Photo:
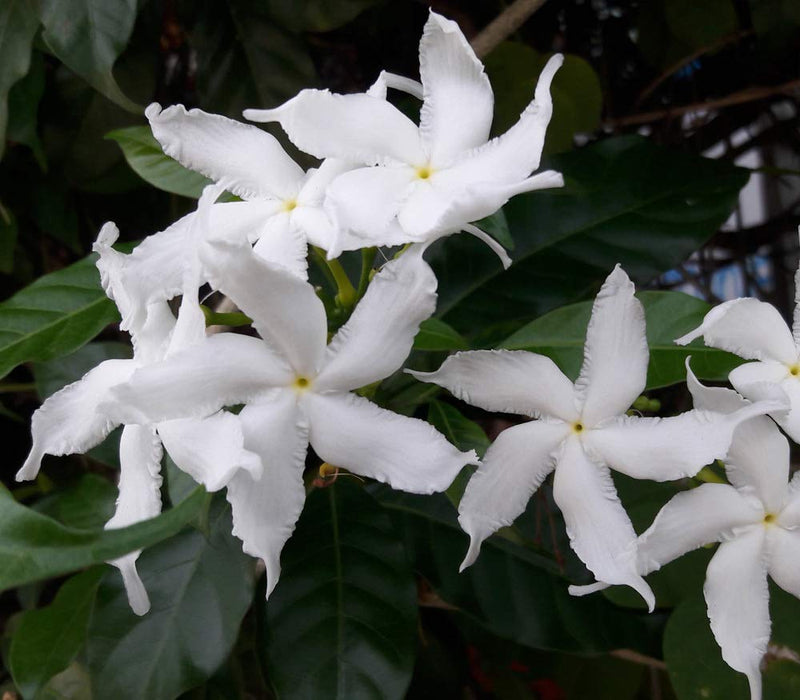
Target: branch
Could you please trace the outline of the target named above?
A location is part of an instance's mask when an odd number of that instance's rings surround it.
[[[618,649],[610,652],[611,656],[659,670],[666,671],[667,667],[666,663],[662,660],[647,656],[633,650],[625,649]]]
[[[477,56],[481,58],[489,54],[492,50],[513,33],[532,15],[543,5],[546,0],[516,0],[504,10],[471,41],[471,45]]]
[[[607,128],[615,129],[626,126],[646,124],[701,110],[712,110],[755,101],[782,94],[789,94],[800,89],[800,80],[793,80],[777,86],[765,86],[753,87],[732,93],[724,97],[661,110],[635,114],[605,122],[603,126]]]

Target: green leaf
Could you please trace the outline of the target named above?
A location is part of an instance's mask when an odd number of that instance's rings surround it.
[[[593,132],[599,127],[602,108],[602,93],[599,79],[590,64],[580,57],[568,54],[553,81],[551,89],[553,100],[553,117],[548,127],[545,148],[545,153],[555,153],[572,149],[574,134],[581,132]],[[502,134],[517,122],[521,113],[532,100],[539,76],[549,56],[538,52],[525,44],[505,41],[487,56],[485,64],[495,95],[495,116],[493,127],[493,134]]]
[[[488,447],[490,442],[481,426],[465,417],[454,406],[433,399],[429,404],[428,421],[442,433],[448,440],[462,451],[468,451],[474,449],[481,458]]]
[[[559,306],[592,296],[617,262],[639,285],[674,267],[712,235],[728,215],[749,173],[729,164],[663,148],[637,135],[608,139],[588,147],[553,157],[545,166],[564,172],[566,188],[540,191],[516,197],[504,208],[516,245],[511,269],[504,272],[495,257],[478,241],[469,236],[450,236],[432,261],[439,280],[439,306],[436,314],[462,332],[496,323],[526,321]]]
[[[485,218],[475,222],[476,226],[484,231],[494,238],[502,245],[509,250],[514,250],[514,242],[509,229],[508,222],[503,209],[496,210],[496,212]]]
[[[101,529],[113,515],[118,491],[110,481],[95,474],[85,472],[76,481],[60,491],[44,496],[32,506],[36,511],[52,518],[68,527],[84,530]]]
[[[647,382],[647,390],[686,381],[685,357],[692,356],[692,369],[700,379],[725,382],[730,371],[742,363],[741,359],[729,353],[707,347],[699,340],[686,347],[675,345],[674,339],[699,326],[712,307],[704,301],[682,293],[647,291],[636,294],[645,308],[650,359]],[[520,329],[501,344],[503,348],[514,350],[522,349],[546,355],[555,361],[565,374],[573,380],[577,378],[583,359],[583,347],[593,302],[588,301],[562,307],[539,318]]]
[[[16,218],[11,210],[3,206],[2,202],[0,202],[0,272],[9,274],[13,271],[14,265],[14,253],[17,241],[18,233],[18,228]]]
[[[205,502],[206,492],[200,487],[188,498],[175,507],[153,519],[124,528],[112,530],[83,530],[67,527],[16,502],[4,487],[0,487],[0,592],[23,584],[69,573],[96,564],[117,558],[131,551],[148,547],[175,534],[200,513]]]
[[[422,322],[419,331],[414,340],[413,349],[427,351],[444,351],[468,349],[469,345],[465,338],[448,324],[439,319],[431,318]]]
[[[296,529],[283,551],[281,579],[266,605],[266,655],[270,678],[279,696],[286,700],[302,699],[403,698],[413,670],[417,617],[415,584],[405,554],[388,517],[370,495],[356,485],[340,478],[332,487],[311,491]]]
[[[699,591],[696,595],[687,599],[675,609],[666,627],[664,638],[664,656],[677,700],[724,700],[749,697],[748,684],[745,676],[732,669],[722,660],[721,653],[712,634],[708,620],[705,601]],[[794,700],[800,692],[800,632],[797,621],[800,611],[800,601],[770,583],[770,610],[773,626],[769,647],[762,665],[765,700]]]
[[[46,607],[23,613],[12,638],[9,659],[9,666],[16,685],[24,697],[33,700],[43,697],[42,689],[51,678],[68,667],[85,642],[88,624],[97,589],[104,572],[103,567],[94,567],[71,578],[64,583],[52,603]]]
[[[161,190],[196,199],[201,195],[203,188],[212,182],[208,178],[186,168],[170,157],[163,153],[161,146],[153,136],[148,126],[134,126],[106,133],[106,138],[117,142],[121,148],[128,164],[142,179]]]
[[[499,636],[533,648],[591,653],[620,648],[635,649],[650,655],[657,655],[660,642],[658,614],[648,615],[616,607],[601,596],[573,597],[567,591],[568,581],[560,575],[555,562],[497,535],[485,540],[477,561],[462,573],[458,573],[459,565],[467,549],[468,538],[457,523],[455,510],[444,495],[421,496],[396,492],[378,485],[373,492],[392,516],[398,531],[405,534],[406,549],[415,566],[442,599],[460,609],[462,613]]]
[[[132,112],[141,113],[142,107],[133,102],[123,94],[112,74],[113,65],[128,43],[137,13],[137,0],[41,0],[40,17],[44,30],[42,38],[53,53],[69,68],[84,79],[94,88],[121,107]]]
[[[38,20],[31,0],[4,0],[0,5],[0,158],[2,158],[5,145],[6,130],[8,119],[8,94],[11,87],[28,73],[34,36],[38,27]]]
[[[132,346],[119,342],[94,342],[86,345],[69,355],[44,362],[34,363],[33,368],[34,380],[40,399],[44,400],[65,386],[80,379],[89,371],[104,361],[111,359],[130,359],[132,355]]]
[[[99,275],[94,265],[97,256],[92,255],[66,268],[44,276],[0,304],[0,377],[4,376],[20,363],[31,361],[44,361],[69,354],[93,338],[108,324],[119,318],[113,302],[107,298],[100,285]]]
[[[254,580],[253,560],[242,552],[240,541],[231,534],[230,508],[224,499],[217,499],[212,508],[209,537],[195,530],[186,530],[143,553],[136,564],[151,601],[151,611],[140,618],[130,610],[121,578],[115,570],[101,582],[89,627],[88,663],[95,698],[173,698],[209,679],[229,656],[237,638],[241,622],[252,600]]]
[[[327,32],[337,28],[349,22],[366,9],[381,2],[381,0],[306,0],[301,3],[297,3],[292,0],[267,0],[266,5],[268,13],[282,26],[291,31],[299,33],[306,32]]]
[[[26,145],[30,147],[41,169],[46,172],[47,167],[46,158],[37,132],[39,104],[45,88],[45,69],[43,55],[38,51],[34,51],[31,56],[31,62],[30,69],[25,77],[17,82],[11,89],[8,95],[8,122],[6,135],[8,140]]]

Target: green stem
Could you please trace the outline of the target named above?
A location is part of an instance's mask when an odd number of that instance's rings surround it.
[[[371,274],[374,264],[375,258],[377,254],[377,248],[373,247],[362,249],[362,265],[360,278],[357,293],[357,298],[362,298],[370,281]]]
[[[695,475],[694,479],[698,481],[709,483],[720,483],[725,484],[728,482],[708,467],[704,467]]]
[[[324,260],[335,282],[338,292],[336,298],[337,302],[344,308],[351,308],[357,300],[357,293],[344,269],[337,259],[328,260],[323,252],[315,247],[316,254]]]
[[[33,383],[11,383],[0,385],[0,394],[11,393],[36,391],[36,385]]]

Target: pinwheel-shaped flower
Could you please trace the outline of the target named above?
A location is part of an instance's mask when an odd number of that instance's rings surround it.
[[[150,303],[140,321],[128,327],[134,346],[134,359],[107,360],[73,383],[48,398],[32,417],[33,447],[25,463],[16,475],[18,480],[36,478],[44,454],[59,455],[85,452],[103,440],[119,423],[101,405],[113,400],[112,389],[126,380],[139,368],[160,361],[170,353],[204,336],[204,321],[198,307],[193,314],[187,301],[178,322],[165,301]],[[244,449],[242,430],[238,416],[214,409],[197,412],[193,418],[125,425],[120,442],[120,464],[119,495],[115,513],[105,527],[119,528],[156,516],[161,512],[160,471],[163,444],[177,466],[211,491],[223,487],[236,471],[243,468],[258,476],[261,469],[261,460]],[[117,227],[109,223],[103,227],[93,249],[101,255],[97,263],[106,292],[117,304],[123,317],[129,317],[134,300],[123,283],[127,257],[111,248],[118,235]],[[133,552],[112,563],[120,569],[132,610],[141,615],[148,611],[150,601],[134,566],[140,552]]]
[[[159,364],[135,372],[128,384],[116,388],[117,404],[110,408],[127,421],[144,423],[205,414],[227,405],[246,404],[239,414],[245,432],[245,447],[261,457],[264,469],[260,479],[240,471],[228,484],[227,497],[232,505],[234,533],[243,540],[245,552],[265,560],[269,595],[279,578],[281,549],[291,534],[305,499],[303,472],[308,443],[324,461],[410,492],[428,493],[446,488],[464,465],[477,460],[474,452],[461,453],[428,423],[382,409],[351,391],[384,378],[399,368],[408,354],[420,324],[435,308],[436,279],[417,248],[389,263],[377,274],[347,323],[338,332],[328,346],[325,310],[313,288],[293,275],[258,258],[249,247],[215,242],[207,247],[204,263],[212,276],[212,285],[226,294],[248,315],[264,340],[232,333],[217,334]]]
[[[800,442],[800,272],[795,276],[796,302],[792,331],[788,326],[778,310],[770,304],[753,298],[740,298],[726,302],[714,308],[707,314],[699,327],[674,341],[680,345],[685,345],[702,335],[706,345],[731,352],[753,362],[746,363],[734,369],[729,376],[729,380],[735,389],[747,398],[754,398],[753,389],[764,382],[779,385],[790,399],[790,410],[770,414],[795,442]]]
[[[693,410],[671,418],[641,418],[624,413],[645,388],[648,358],[644,313],[626,273],[618,266],[608,277],[595,300],[587,332],[583,366],[574,386],[549,358],[524,351],[483,351],[459,353],[447,359],[438,371],[431,373],[412,372],[417,378],[443,386],[459,398],[487,410],[515,413],[540,419],[503,430],[487,452],[479,469],[469,482],[459,508],[459,522],[472,539],[462,569],[476,560],[482,541],[502,526],[510,525],[551,470],[555,469],[554,498],[562,512],[573,549],[599,581],[630,585],[643,596],[652,610],[655,597],[637,569],[636,534],[616,492],[608,467],[632,477],[663,481],[694,475],[702,466],[726,454],[734,428],[743,420],[781,404],[765,401],[730,414],[707,410]]]
[[[319,158],[333,157],[377,167],[358,168],[337,177],[326,193],[341,222],[370,241],[370,245],[383,245],[396,216],[409,241],[425,241],[463,229],[466,224],[492,214],[517,193],[564,184],[560,174],[548,171],[530,177],[539,165],[546,129],[553,111],[549,85],[563,58],[559,55],[552,57],[541,74],[533,102],[525,109],[518,123],[501,137],[488,141],[493,112],[493,93],[484,69],[456,24],[431,11],[419,46],[423,101],[419,127],[373,90],[370,94],[337,95],[318,90],[304,90],[283,105],[271,110],[245,110],[245,117],[255,121],[278,121],[296,146]]]
[[[800,598],[800,477],[796,476],[789,482],[789,443],[769,418],[761,416],[746,421],[737,428],[725,461],[726,474],[732,485],[709,483],[676,495],[661,510],[650,528],[641,535],[639,545],[640,572],[644,574],[654,571],[685,553],[709,543],[722,542],[708,565],[704,590],[712,631],[721,648],[723,659],[733,668],[747,675],[753,700],[761,699],[760,662],[767,649],[770,633],[768,574],[783,590]],[[688,381],[697,409],[734,414],[749,403],[730,389],[702,387],[690,373]]]

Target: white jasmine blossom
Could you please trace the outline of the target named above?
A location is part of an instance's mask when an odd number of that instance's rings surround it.
[[[554,498],[564,516],[572,547],[600,582],[629,585],[639,592],[652,610],[655,597],[637,569],[636,533],[616,494],[609,467],[635,478],[670,480],[693,475],[706,464],[726,454],[735,427],[744,419],[783,404],[775,401],[746,406],[733,413],[696,409],[671,418],[646,418],[627,416],[625,412],[645,388],[648,356],[643,309],[625,272],[618,266],[606,280],[595,301],[587,331],[583,366],[574,385],[549,358],[524,351],[483,351],[459,353],[448,358],[436,373],[410,372],[419,379],[445,387],[457,397],[486,410],[508,412],[539,418],[504,430],[486,453],[483,462],[468,484],[459,508],[459,521],[472,540],[461,570],[476,560],[483,540],[501,527],[511,524],[547,475],[554,470]]]

